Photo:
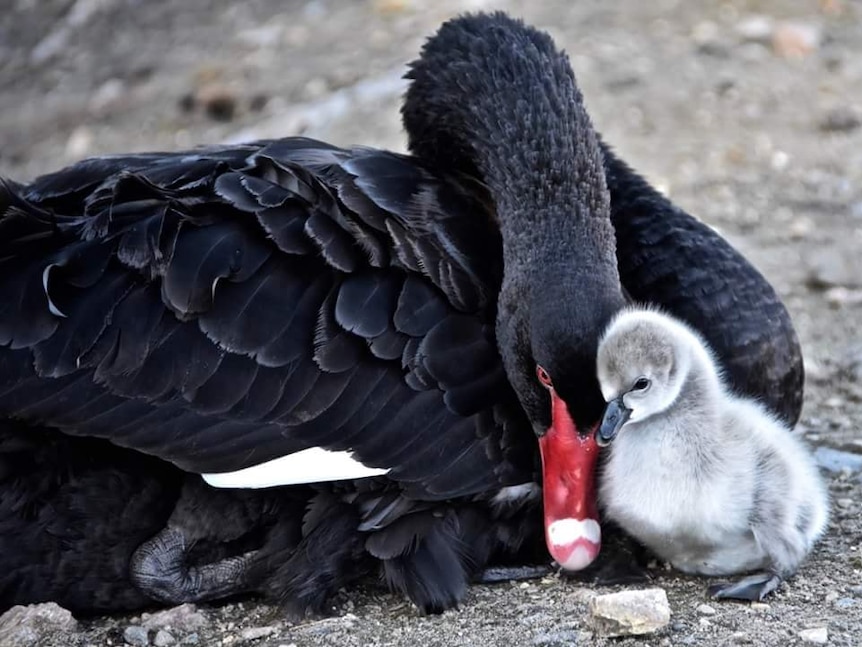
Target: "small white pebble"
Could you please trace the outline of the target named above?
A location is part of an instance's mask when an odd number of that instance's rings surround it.
[[[90,151],[92,147],[94,139],[92,131],[88,128],[84,126],[80,126],[72,132],[67,141],[65,149],[66,156],[70,158],[78,158],[86,156]]]
[[[715,608],[709,605],[705,604],[701,604],[696,609],[699,614],[706,616],[711,616],[716,614]]]
[[[670,622],[671,613],[666,593],[662,588],[640,590],[631,590],[596,596],[589,601],[588,606],[587,624],[599,634],[608,637],[650,634],[665,628]]]
[[[740,37],[744,40],[752,42],[768,42],[773,32],[775,26],[773,19],[767,16],[757,15],[746,16],[735,25],[735,30]]]
[[[802,630],[798,632],[799,637],[805,642],[815,644],[826,644],[828,641],[828,632],[827,627],[819,627]]]
[[[818,25],[798,22],[783,22],[776,25],[772,33],[772,46],[775,53],[784,58],[793,59],[800,59],[811,53],[819,47],[821,39],[821,31]]]
[[[782,170],[786,168],[790,161],[790,156],[786,152],[782,151],[776,151],[772,154],[770,162],[771,166],[774,170]]]
[[[811,235],[815,228],[815,226],[812,220],[808,218],[797,218],[792,222],[788,228],[788,231],[791,237],[795,239],[801,239],[806,238]]]

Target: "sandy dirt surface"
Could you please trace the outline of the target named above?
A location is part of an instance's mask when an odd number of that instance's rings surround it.
[[[300,133],[342,144],[356,143],[402,149],[403,139],[398,120],[402,68],[443,19],[464,10],[502,8],[550,31],[570,54],[595,124],[619,153],[682,206],[722,231],[774,282],[792,312],[803,343],[808,372],[806,404],[799,427],[829,470],[834,510],[827,535],[800,573],[764,605],[703,603],[706,582],[657,569],[654,585],[666,588],[672,611],[671,624],[660,633],[638,639],[607,640],[593,633],[585,622],[589,590],[558,579],[473,588],[461,609],[425,618],[403,600],[373,586],[345,592],[334,601],[332,618],[299,620],[253,600],[200,609],[195,623],[174,622],[167,634],[148,633],[155,644],[248,645],[507,645],[790,645],[825,639],[832,645],[862,645],[862,164],[862,4],[853,0],[618,1],[518,2],[388,0],[351,2],[282,0],[5,0],[0,17],[0,175],[25,180],[91,154],[166,148]],[[85,620],[78,631],[39,644],[116,645],[140,635],[123,631],[146,620],[138,616]]]

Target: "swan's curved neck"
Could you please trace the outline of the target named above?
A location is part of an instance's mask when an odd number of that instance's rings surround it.
[[[439,167],[474,174],[489,188],[504,242],[505,267],[559,268],[562,276],[581,254],[586,255],[592,270],[609,271],[600,280],[617,280],[614,233],[609,218],[610,206],[601,152],[566,55],[557,50],[549,36],[497,15],[449,22],[426,45],[420,59],[413,64],[408,76],[413,80],[405,99],[403,114],[411,151]],[[547,282],[546,277],[536,276],[531,281]]]

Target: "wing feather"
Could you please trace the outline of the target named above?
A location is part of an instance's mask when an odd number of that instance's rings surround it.
[[[352,451],[365,465],[388,468],[413,498],[443,498],[499,486],[518,469],[500,470],[520,428],[526,448],[532,445],[529,429],[512,420],[473,414],[512,394],[498,388],[502,369],[493,338],[494,301],[500,278],[498,236],[482,200],[452,179],[436,176],[410,158],[368,150],[343,150],[300,138],[181,153],[147,154],[93,159],[21,187],[6,183],[0,194],[0,269],[7,270],[0,281],[0,360],[11,369],[0,386],[0,414],[55,426],[69,433],[101,436],[199,472],[233,471],[312,446]],[[372,519],[394,514],[383,506]]]

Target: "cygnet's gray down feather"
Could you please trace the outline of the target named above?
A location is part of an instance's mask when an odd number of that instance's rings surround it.
[[[605,514],[666,561],[685,573],[715,576],[763,571],[737,583],[711,588],[715,596],[759,600],[796,571],[826,527],[829,501],[815,462],[802,441],[757,402],[731,394],[718,371],[712,354],[700,336],[680,321],[651,309],[626,309],[614,319],[601,339],[597,359],[598,376],[608,408],[607,420],[619,433],[610,439],[599,488],[599,498]]]

